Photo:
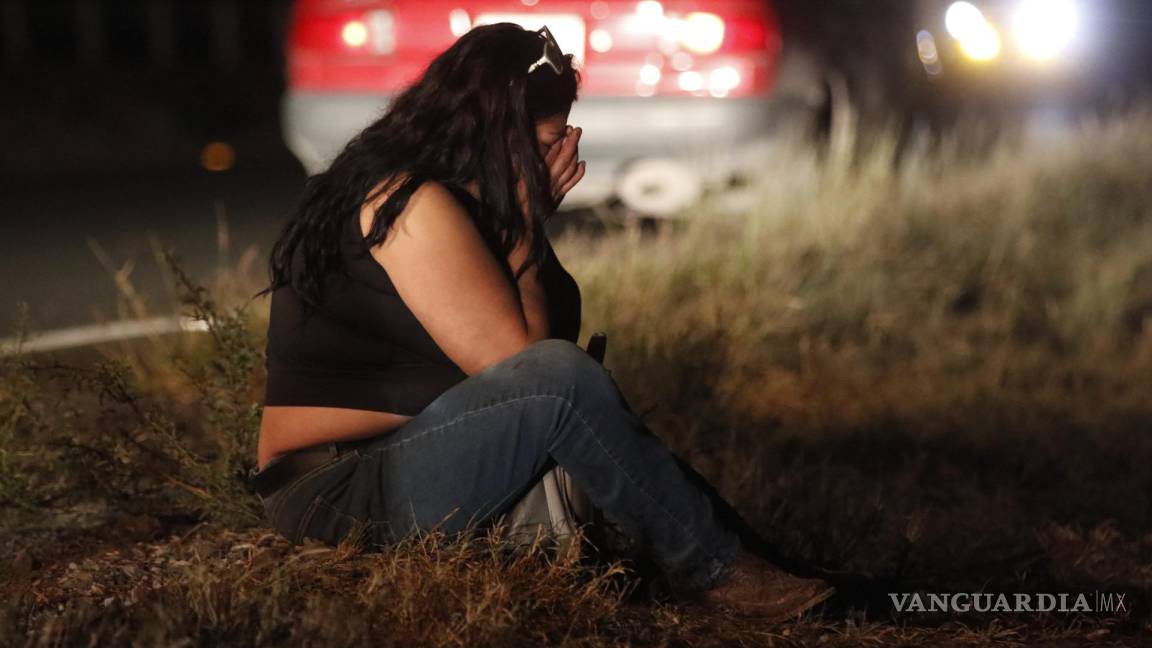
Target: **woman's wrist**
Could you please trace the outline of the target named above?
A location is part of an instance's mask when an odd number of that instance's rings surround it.
[[[544,290],[539,271],[540,262],[535,263],[520,273],[519,272],[526,262],[534,243],[535,232],[530,226],[521,240],[508,256],[509,265],[514,277],[525,323],[530,337],[537,339],[542,339],[548,336],[549,326],[547,315],[547,296]]]

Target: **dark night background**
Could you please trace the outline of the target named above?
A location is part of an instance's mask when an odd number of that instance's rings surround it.
[[[233,252],[257,242],[265,247],[300,186],[304,171],[281,142],[279,104],[284,82],[281,46],[291,5],[287,0],[4,0],[0,7],[0,60],[4,85],[0,97],[0,236],[4,245],[0,301],[7,321],[17,300],[30,301],[37,326],[56,327],[111,315],[115,287],[91,250],[94,241],[114,262],[152,263],[150,236],[181,249],[195,272],[206,272],[217,262],[217,221],[228,222]],[[1015,110],[999,92],[974,93],[969,86],[928,82],[916,58],[913,41],[919,19],[943,3],[896,0],[782,1],[776,3],[788,56],[798,53],[843,76],[865,120],[945,125],[960,114],[974,111],[1003,116]],[[1111,34],[1100,59],[1069,91],[1079,105],[1092,109],[1137,98],[1149,79],[1151,7],[1140,0],[1102,0],[1093,4],[1090,29]],[[210,173],[199,166],[202,149],[213,141],[227,142],[236,152],[236,164],[228,173]],[[133,277],[147,288],[157,273],[141,270]]]
[[[649,604],[648,592],[617,606],[615,583],[598,590],[560,561],[547,571],[525,561],[508,571],[487,547],[441,552],[424,543],[380,557],[293,547],[270,528],[244,475],[254,466],[266,371],[267,299],[246,301],[264,276],[266,255],[305,181],[305,171],[283,143],[280,117],[290,0],[0,0],[0,593],[0,645],[139,645],[545,645],[747,645],[894,646],[1149,645],[1152,623],[1152,277],[1152,0],[1078,0],[1087,47],[1073,59],[1002,67],[966,61],[930,78],[916,48],[919,29],[936,30],[951,0],[776,0],[787,71],[815,70],[836,101],[813,104],[825,130],[775,148],[743,188],[764,189],[738,214],[719,209],[741,186],[723,183],[681,219],[660,225],[583,210],[590,236],[557,237],[557,254],[581,284],[583,333],[609,332],[606,366],[646,424],[707,479],[787,558],[825,570],[842,593],[818,618],[780,626]],[[893,593],[1126,593],[1133,611],[976,613],[897,611]],[[176,312],[212,324],[209,335],[122,331],[153,315],[171,324]],[[181,300],[161,251],[173,248],[202,292]],[[301,532],[319,518],[353,520],[320,495],[295,524]],[[1023,0],[972,0],[988,11]]]

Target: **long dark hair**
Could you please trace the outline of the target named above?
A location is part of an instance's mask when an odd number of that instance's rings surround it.
[[[385,114],[354,137],[324,171],[307,179],[303,194],[273,248],[269,260],[270,284],[258,296],[290,284],[303,299],[307,311],[322,306],[325,274],[346,271],[339,247],[347,219],[358,219],[363,204],[390,190],[392,194],[378,207],[366,242],[370,246],[380,244],[416,189],[425,181],[437,181],[454,189],[476,180],[479,187],[479,208],[470,211],[479,230],[502,262],[528,232],[517,198],[517,183],[522,174],[527,190],[529,213],[535,231],[539,231],[552,205],[549,171],[538,150],[535,121],[570,111],[580,81],[569,54],[565,56],[561,75],[545,64],[528,74],[527,69],[544,54],[542,36],[510,22],[474,28],[433,60],[420,79],[397,96]],[[546,242],[543,236],[535,236],[526,261],[512,276],[516,277],[543,258]]]

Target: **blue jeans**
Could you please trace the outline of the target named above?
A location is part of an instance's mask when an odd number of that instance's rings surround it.
[[[539,477],[557,463],[564,468],[606,518],[647,549],[675,587],[690,591],[710,588],[742,547],[737,534],[719,521],[711,499],[688,479],[670,450],[632,412],[609,373],[578,346],[560,339],[541,341],[451,387],[417,415],[396,430],[356,443],[350,451],[338,454],[332,443],[333,461],[285,485],[263,502],[273,526],[296,544],[309,537],[335,545],[357,521],[366,524],[370,543],[388,544],[419,530],[437,529],[449,533],[479,526],[511,508]]]

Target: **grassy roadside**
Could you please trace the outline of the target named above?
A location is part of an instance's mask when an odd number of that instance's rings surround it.
[[[1136,115],[1085,129],[1061,144],[1008,144],[977,160],[949,147],[894,159],[882,140],[849,164],[793,153],[768,163],[754,209],[736,216],[702,208],[690,221],[650,238],[633,231],[556,241],[557,252],[583,287],[586,333],[610,332],[608,365],[633,405],[662,437],[715,485],[782,556],[838,573],[845,595],[819,619],[770,628],[647,602],[629,575],[609,566],[541,565],[541,557],[498,556],[483,541],[455,546],[429,538],[379,554],[362,554],[355,546],[291,548],[261,527],[256,500],[235,479],[252,456],[260,392],[265,302],[243,304],[259,277],[233,275],[209,294],[178,274],[172,278],[194,312],[212,323],[212,334],[105,349],[97,362],[67,363],[41,357],[0,360],[0,499],[4,500],[6,600],[0,618],[0,639],[7,645],[62,645],[80,641],[225,643],[535,645],[545,642],[686,645],[906,645],[1129,644],[1151,630],[1148,603],[1152,580],[1152,468],[1152,164],[1152,115]],[[1140,605],[1127,615],[894,615],[885,593],[912,591],[1083,591],[1122,591]]]

